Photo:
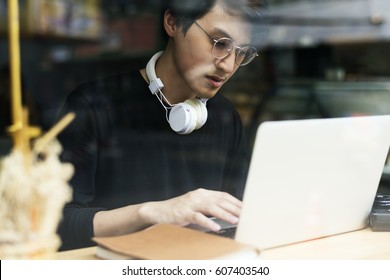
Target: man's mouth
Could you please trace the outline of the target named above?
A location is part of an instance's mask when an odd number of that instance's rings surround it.
[[[225,79],[221,77],[217,76],[207,76],[207,78],[212,86],[216,88],[218,88],[222,86],[225,81]]]

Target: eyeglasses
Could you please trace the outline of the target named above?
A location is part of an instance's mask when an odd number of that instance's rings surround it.
[[[241,47],[236,45],[234,41],[230,38],[225,37],[221,38],[214,38],[195,21],[193,22],[209,37],[213,44],[212,51],[213,56],[218,59],[223,59],[230,55],[234,50],[236,53],[235,64],[239,66],[244,66],[250,63],[254,58],[258,56],[257,49],[252,46],[245,46]]]

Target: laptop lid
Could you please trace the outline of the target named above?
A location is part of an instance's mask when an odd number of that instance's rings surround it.
[[[371,116],[367,117],[358,117],[264,122],[258,128],[243,201],[243,206],[235,238],[238,241],[250,244],[262,249],[274,247],[360,229],[365,227],[378,187],[390,144],[390,116]]]

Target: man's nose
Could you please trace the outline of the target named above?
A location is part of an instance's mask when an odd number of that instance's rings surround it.
[[[235,62],[236,58],[235,52],[234,51],[230,53],[225,57],[226,58],[216,60],[216,66],[221,69],[226,73],[230,73],[234,71],[237,66]]]

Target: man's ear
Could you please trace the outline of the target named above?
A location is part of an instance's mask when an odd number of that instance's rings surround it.
[[[177,26],[176,27],[175,19],[171,12],[172,11],[167,10],[164,14],[164,19],[163,24],[164,22],[164,28],[166,32],[169,37],[173,37],[175,35]]]

